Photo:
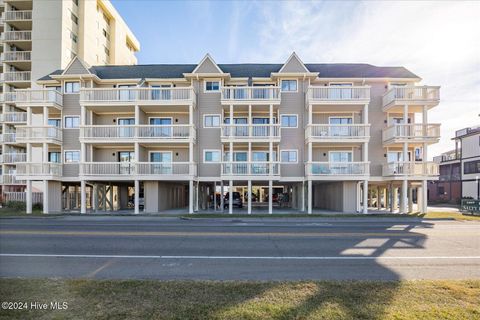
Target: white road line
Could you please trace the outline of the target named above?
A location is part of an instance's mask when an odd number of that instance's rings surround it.
[[[226,260],[231,259],[260,260],[435,260],[440,259],[444,260],[453,259],[462,259],[475,260],[480,259],[480,256],[382,256],[378,257],[370,256],[291,256],[207,256],[185,255],[172,256],[166,255],[96,255],[82,254],[78,255],[70,254],[28,254],[2,253],[0,257],[29,257],[52,258],[109,258],[132,259],[209,259]]]

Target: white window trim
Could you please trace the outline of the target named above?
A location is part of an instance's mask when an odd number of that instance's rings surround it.
[[[298,128],[299,120],[298,114],[280,114],[280,121],[279,123],[281,128],[284,129],[294,129]],[[297,120],[296,122],[296,126],[294,127],[290,126],[286,127],[282,126],[282,117],[284,116],[295,116]]]
[[[328,163],[332,162],[330,160],[330,154],[334,152],[341,152],[350,153],[351,155],[351,162],[355,162],[354,157],[354,155],[353,148],[350,150],[332,150],[328,151]],[[346,162],[344,163],[348,163],[350,162]]]
[[[63,116],[63,118],[62,129],[66,129],[70,130],[74,129],[75,130],[79,130],[80,128],[80,116],[76,115],[67,115]],[[67,128],[65,122],[67,117],[70,118],[71,118],[75,117],[79,119],[79,127],[75,127]]]
[[[280,160],[281,164],[298,164],[298,149],[281,149],[280,152]],[[295,152],[296,154],[296,161],[292,162],[288,161],[289,162],[283,162],[282,159],[282,152]]]
[[[298,93],[299,86],[299,82],[298,79],[294,78],[283,78],[285,79],[280,79],[280,91],[283,93]],[[296,90],[294,91],[284,91],[282,88],[282,82],[285,81],[296,81],[297,85],[296,86]]]
[[[223,121],[221,114],[204,114],[203,117],[203,122],[202,124],[203,128],[208,129],[215,129],[220,128],[223,122],[222,119]],[[209,116],[218,116],[219,118],[219,126],[206,126],[205,123],[205,118]]]
[[[172,160],[171,162],[157,162],[160,163],[173,163],[173,151],[165,150],[166,151],[160,150],[149,150],[148,153],[148,163],[158,163],[156,162],[151,162],[151,154],[154,153],[169,153]]]
[[[63,87],[62,93],[65,94],[79,94],[80,92],[81,91],[77,92],[66,92],[66,84],[69,83],[78,83],[79,85],[79,90],[81,89],[81,85],[80,81],[64,81],[62,88]]]
[[[80,163],[81,153],[80,155],[80,150],[64,150],[63,153],[63,164],[76,164]],[[72,162],[66,162],[66,153],[69,152],[78,152],[79,154],[79,160],[77,163],[76,161]],[[62,157],[62,154],[61,155]]]
[[[222,159],[222,154],[220,149],[204,149],[203,152],[203,156],[202,163],[209,164],[217,164],[221,163]],[[218,152],[219,154],[219,161],[206,161],[206,157],[205,157],[207,152]]]
[[[203,84],[204,82],[203,89],[204,89],[204,93],[217,93],[221,92],[222,88],[222,84],[221,79],[204,79]],[[207,90],[206,87],[207,82],[218,82],[219,84],[219,89],[217,90]]]

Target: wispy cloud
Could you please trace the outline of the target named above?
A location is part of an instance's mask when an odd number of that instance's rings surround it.
[[[442,104],[438,107],[432,110],[429,122],[442,122],[442,142],[429,148],[431,156],[452,147],[450,139],[456,129],[471,125],[479,124],[480,100],[480,3],[456,1],[446,2],[386,2],[370,1],[368,2],[303,2],[257,3],[261,19],[257,20],[255,29],[259,30],[257,45],[243,53],[253,60],[284,61],[292,51],[296,51],[304,61],[319,62],[366,62],[379,65],[403,65],[421,76],[424,84],[441,85]]]

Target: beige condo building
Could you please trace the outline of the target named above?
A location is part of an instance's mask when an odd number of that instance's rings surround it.
[[[81,212],[131,210],[136,213],[185,209],[189,212],[220,210],[232,213],[241,202],[245,212],[303,211],[310,213],[322,210],[366,213],[370,210],[400,212],[427,211],[427,180],[438,179],[438,165],[427,160],[428,145],[439,141],[439,125],[428,122],[428,111],[439,104],[439,87],[419,85],[421,78],[403,67],[379,67],[367,64],[304,64],[294,52],[284,64],[217,64],[209,54],[197,64],[114,66],[90,66],[76,58],[66,67],[41,78],[38,82],[42,89],[16,92],[15,107],[26,112],[26,125],[17,127],[16,143],[27,150],[25,162],[17,164],[17,176],[27,183],[27,212],[32,208],[32,180],[44,183],[43,203],[45,212],[77,210]],[[31,162],[34,154],[40,155],[42,162]]]
[[[115,65],[130,65],[138,63],[135,54],[139,49],[139,43],[119,14],[108,0],[60,0],[56,1],[44,0],[0,0],[0,100],[1,110],[0,114],[1,178],[0,183],[3,195],[7,192],[21,192],[25,190],[25,180],[18,177],[15,163],[26,161],[25,145],[16,143],[16,126],[27,124],[27,113],[16,105],[16,91],[21,95],[29,95],[40,98],[43,92],[29,89],[39,89],[36,80],[56,70],[65,68],[72,59],[77,56],[90,64]],[[38,116],[35,110],[33,118]],[[57,121],[50,118],[50,123]]]

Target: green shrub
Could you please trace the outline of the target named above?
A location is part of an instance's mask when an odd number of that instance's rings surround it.
[[[32,210],[36,211],[39,210],[37,211],[42,211],[43,209],[43,204],[41,203],[36,203],[32,205]]]
[[[26,204],[25,202],[17,201],[7,201],[5,205],[7,207],[15,210],[22,211],[26,211]]]

